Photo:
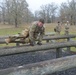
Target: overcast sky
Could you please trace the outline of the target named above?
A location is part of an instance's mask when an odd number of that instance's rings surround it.
[[[67,2],[67,0],[26,0],[29,5],[30,10],[33,12],[36,10],[38,10],[41,5],[44,5],[49,3],[54,2],[59,5],[63,2]]]

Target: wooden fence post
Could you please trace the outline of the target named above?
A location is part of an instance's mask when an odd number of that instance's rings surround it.
[[[19,46],[19,43],[16,43],[16,46]]]
[[[70,47],[67,47],[67,50],[70,55],[70,49],[71,51]],[[70,41],[70,38],[67,38],[67,41]]]
[[[62,52],[61,48],[57,48],[56,51],[56,58],[58,58],[62,56]]]

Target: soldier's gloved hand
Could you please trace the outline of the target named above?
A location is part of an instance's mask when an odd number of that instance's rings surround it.
[[[30,42],[30,45],[33,46],[36,44],[34,42]]]
[[[41,42],[37,42],[38,45],[42,45],[42,43]]]

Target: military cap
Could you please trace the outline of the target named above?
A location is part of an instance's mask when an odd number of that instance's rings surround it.
[[[42,22],[44,25],[44,19],[39,19],[39,22]]]

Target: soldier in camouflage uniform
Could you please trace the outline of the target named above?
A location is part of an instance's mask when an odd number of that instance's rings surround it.
[[[69,25],[70,27],[69,22],[68,20],[67,23],[65,25],[65,35],[68,35],[69,33]]]
[[[38,40],[37,44],[39,45],[43,44],[41,43],[42,41],[42,39],[45,32],[44,24],[44,20],[42,19],[41,18],[38,22],[34,22],[30,28],[29,31],[29,33],[30,45],[33,45],[31,46],[35,45],[36,41],[35,43],[35,40]]]
[[[58,36],[59,34],[60,36],[61,29],[61,25],[59,21],[58,24],[54,29],[54,30]]]
[[[32,26],[28,29],[24,28],[26,29],[24,30],[20,33],[16,35],[10,36],[6,39],[5,40],[6,44],[8,44],[9,43],[17,40],[28,43],[30,42],[30,45],[34,45],[35,44],[35,40],[38,40],[38,43],[37,44],[41,45],[41,43],[44,33],[45,30],[43,24],[44,26],[44,21],[45,20],[41,19],[37,22],[34,22]],[[24,38],[19,38],[18,40],[18,37],[22,37]]]

